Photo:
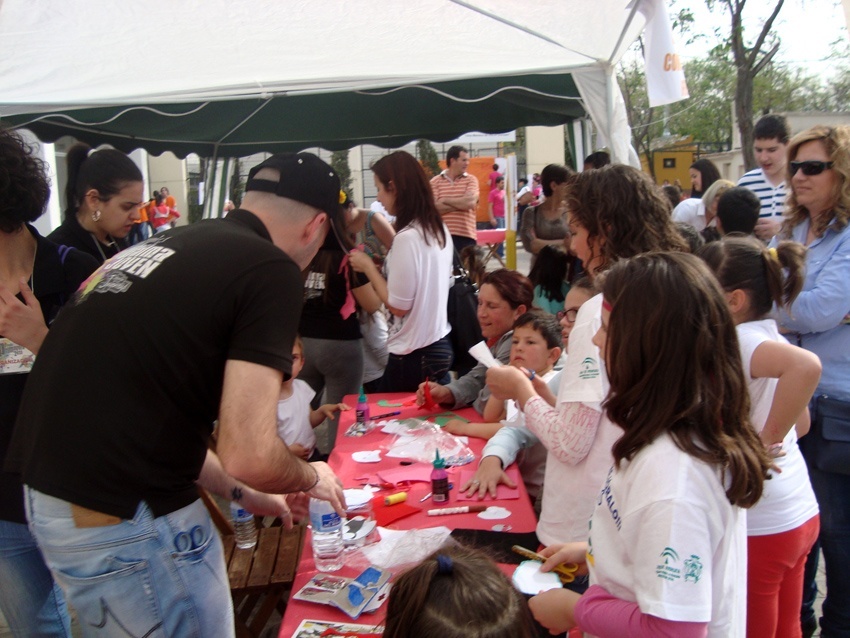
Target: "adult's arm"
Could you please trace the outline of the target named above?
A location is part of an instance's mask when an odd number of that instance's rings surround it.
[[[231,359],[226,362],[219,419],[219,432],[217,449],[223,468],[227,473],[260,491],[270,493],[287,493],[303,491],[314,497],[331,502],[339,514],[345,513],[341,482],[326,463],[307,463],[291,453],[276,431],[276,408],[279,397],[282,373],[278,370],[251,362]]]
[[[828,331],[840,324],[850,311],[850,235],[850,231],[844,230],[839,240],[839,244],[816,278],[813,287],[800,293],[792,305],[790,311],[779,309],[777,321],[784,329],[801,333],[816,333]]]
[[[520,230],[520,238],[524,249],[528,252],[533,252],[532,247],[532,243],[536,236],[534,228],[537,212],[537,207],[529,206],[523,213],[522,218],[522,222]]]
[[[269,494],[258,491],[229,475],[224,469],[218,456],[211,450],[207,450],[206,459],[196,482],[210,492],[228,500],[238,502],[246,509],[256,515],[282,518],[286,528],[292,528],[292,518],[289,505],[284,494]]]
[[[21,279],[19,283],[20,292],[25,302],[21,302],[16,296],[16,293],[0,284],[0,334],[17,344],[26,348],[33,353],[37,354],[48,332],[40,304],[25,280]]]
[[[355,271],[363,273],[368,277],[370,283],[379,299],[393,315],[400,316],[405,316],[409,311],[409,309],[402,309],[392,306],[389,302],[389,297],[388,282],[378,270],[371,257],[364,252],[358,250],[354,250],[349,253],[350,264]]]
[[[395,230],[386,218],[380,214],[372,214],[371,223],[374,233],[385,247],[388,251],[391,247],[395,236]]]

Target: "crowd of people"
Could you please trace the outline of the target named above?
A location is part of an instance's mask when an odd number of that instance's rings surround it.
[[[0,530],[0,609],[20,635],[70,635],[66,598],[89,625],[108,615],[135,636],[159,627],[168,635],[231,635],[231,606],[219,540],[196,493],[196,484],[292,525],[307,495],[329,501],[342,514],[342,486],[326,463],[346,396],[362,391],[409,392],[450,409],[473,406],[482,423],[447,422],[446,432],[488,439],[473,476],[458,489],[480,499],[513,482],[506,470],[515,462],[540,515],[536,531],[547,571],[566,561],[582,565],[582,575],[568,586],[523,600],[487,557],[467,548],[444,548],[396,580],[387,611],[386,636],[465,636],[470,622],[492,637],[561,634],[575,627],[595,636],[810,636],[818,624],[813,612],[818,555],[823,552],[828,590],[820,623],[825,636],[850,635],[850,586],[847,582],[847,430],[850,426],[850,229],[850,127],[816,127],[791,138],[785,119],[768,114],[755,126],[757,169],[731,183],[704,157],[690,166],[691,196],[680,200],[636,168],[612,163],[604,151],[589,155],[580,174],[553,163],[517,192],[521,242],[534,260],[529,276],[503,268],[482,275],[476,317],[485,342],[502,366],[455,372],[447,305],[454,268],[475,240],[478,187],[464,147],[449,148],[445,170],[429,180],[417,159],[403,151],[390,152],[372,166],[378,201],[394,221],[351,203],[332,168],[311,154],[273,155],[250,172],[241,204],[224,218],[159,232],[136,246],[126,242],[146,207],[148,220],[175,219],[163,188],[148,206],[139,169],[121,152],[76,147],[69,152],[68,208],[62,225],[45,240],[32,228],[50,193],[43,167],[14,132],[0,132],[0,217],[1,453],[6,457]],[[489,177],[488,226],[504,226],[504,178],[495,164]],[[186,553],[169,546],[177,533],[199,529],[197,546]],[[116,559],[116,546],[135,558]]]

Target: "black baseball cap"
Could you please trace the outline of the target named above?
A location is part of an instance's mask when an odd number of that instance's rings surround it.
[[[288,198],[322,210],[327,213],[334,227],[340,222],[341,215],[340,210],[341,198],[345,196],[341,191],[340,179],[332,167],[311,153],[299,153],[295,154],[274,154],[250,170],[244,191],[258,191],[272,193],[280,197]],[[278,182],[264,179],[254,179],[255,174],[265,168],[275,169],[281,174]]]

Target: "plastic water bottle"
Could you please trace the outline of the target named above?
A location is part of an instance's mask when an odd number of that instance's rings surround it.
[[[310,499],[309,513],[312,530],[312,541],[313,557],[317,570],[324,572],[332,572],[340,570],[344,564],[344,545],[342,533],[342,519],[329,502],[314,498]]]
[[[238,502],[231,502],[230,507],[233,525],[235,532],[236,546],[242,549],[253,548],[257,543],[258,534],[253,514],[245,509]]]

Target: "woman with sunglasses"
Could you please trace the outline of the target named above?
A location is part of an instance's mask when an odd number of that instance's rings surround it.
[[[775,246],[780,240],[791,239],[807,246],[805,282],[801,293],[788,310],[777,309],[776,319],[788,340],[820,356],[823,368],[822,377],[810,407],[812,411],[812,431],[799,442],[808,465],[811,482],[823,514],[819,541],[825,559],[827,590],[821,626],[824,635],[850,635],[850,551],[850,462],[846,447],[839,462],[832,462],[824,453],[827,445],[842,445],[824,439],[825,433],[831,440],[835,436],[824,431],[823,420],[829,410],[828,429],[837,431],[840,440],[850,439],[850,223],[850,126],[816,126],[795,136],[788,146],[788,176],[791,192],[787,202],[786,221],[771,245]],[[806,570],[802,618],[804,635],[811,636],[817,625],[811,605],[817,592],[815,583],[818,555],[817,544],[810,554]]]

